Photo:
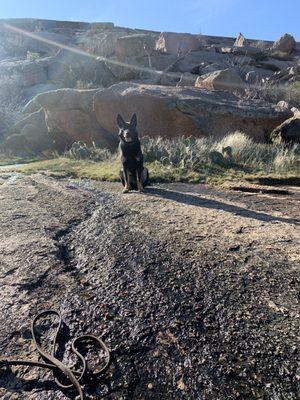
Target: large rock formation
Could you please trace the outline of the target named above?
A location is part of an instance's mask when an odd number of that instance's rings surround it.
[[[53,142],[48,134],[47,127],[45,121],[45,111],[41,108],[27,116],[16,124],[10,129],[10,136],[8,136],[4,142],[4,147],[8,150],[12,151],[14,154],[22,156],[22,155],[30,153],[39,153],[48,150],[53,149]]]
[[[24,111],[29,116],[14,127],[14,135],[9,136],[6,143],[11,148],[18,149],[22,148],[27,149],[30,142],[32,150],[41,151],[49,147],[62,151],[70,146],[73,142],[82,141],[90,145],[94,143],[104,147],[114,148],[118,140],[117,134],[116,117],[118,113],[129,119],[133,112],[138,114],[140,136],[160,136],[171,138],[182,135],[189,136],[212,136],[221,137],[236,130],[242,131],[258,140],[264,141],[273,129],[291,116],[291,112],[287,110],[282,110],[260,101],[241,101],[235,96],[229,92],[211,91],[196,88],[147,85],[128,83],[119,83],[106,89],[98,90],[86,90],[62,89],[44,93],[38,95],[27,104]]]
[[[296,46],[296,42],[293,36],[289,34],[286,33],[276,41],[274,43],[271,49],[273,51],[278,51],[283,53],[290,54],[292,53]]]
[[[289,111],[277,111],[275,107],[263,102],[257,101],[243,102],[230,93],[222,92],[214,92],[193,88],[170,87],[124,83],[120,83],[101,91],[96,92],[94,100],[94,108],[96,117],[100,125],[107,131],[116,133],[116,114],[120,113],[126,118],[130,117],[133,112],[137,113],[139,124],[139,131],[141,135],[160,136],[172,138],[179,135],[212,136],[220,137],[239,129],[258,140],[265,140],[268,133],[291,115]]]
[[[24,112],[29,113],[35,112],[41,108],[45,111],[45,120],[49,136],[54,141],[54,146],[58,151],[62,151],[67,148],[75,141],[82,141],[90,145],[94,142],[99,145],[105,147],[111,147],[115,142],[113,136],[110,135],[102,128],[98,124],[93,111],[93,97],[97,90],[87,90],[62,89],[54,91],[43,93],[37,96],[26,105]]]
[[[2,78],[1,93],[5,103],[13,98],[18,103],[34,98],[25,109],[27,114],[24,126],[1,123],[0,132],[3,139],[9,131],[14,133],[7,142],[26,149],[31,142],[34,152],[49,145],[44,141],[46,130],[57,149],[62,150],[78,139],[90,144],[94,141],[104,146],[113,146],[116,138],[110,134],[115,132],[115,115],[122,110],[126,115],[137,110],[141,122],[140,127],[142,134],[170,136],[182,135],[223,135],[233,130],[240,129],[261,140],[289,116],[288,111],[278,112],[269,104],[251,101],[247,102],[240,100],[245,94],[249,95],[250,86],[269,82],[273,85],[292,84],[300,79],[298,64],[299,56],[298,48],[290,35],[286,35],[276,42],[271,51],[272,42],[266,42],[263,50],[257,41],[246,39],[241,34],[237,39],[187,34],[183,33],[157,32],[117,27],[110,23],[87,23],[30,19],[16,20],[0,20],[0,71]],[[40,145],[34,138],[39,138],[39,130],[32,127],[40,127]],[[134,81],[110,87],[120,81]],[[299,106],[296,102],[291,101],[291,106]],[[197,79],[196,88],[184,86],[194,85]],[[98,88],[94,90],[74,90],[80,89]],[[247,84],[247,91],[240,90]],[[239,99],[228,92],[238,94]],[[276,104],[281,98],[275,98]]]

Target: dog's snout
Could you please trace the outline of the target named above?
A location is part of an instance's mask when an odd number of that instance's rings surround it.
[[[131,140],[131,135],[129,130],[124,130],[124,133],[123,133],[125,140]]]

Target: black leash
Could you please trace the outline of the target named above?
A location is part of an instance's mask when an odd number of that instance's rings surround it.
[[[38,352],[44,362],[17,359],[13,360],[0,359],[0,366],[14,366],[21,365],[38,367],[52,370],[55,373],[59,372],[61,374],[66,378],[69,383],[68,384],[64,383],[56,375],[54,378],[57,385],[62,389],[68,389],[75,388],[80,396],[80,400],[84,400],[84,395],[81,386],[81,384],[88,375],[93,378],[98,377],[106,371],[110,363],[110,352],[104,342],[98,337],[91,335],[83,335],[78,337],[73,340],[71,346],[72,352],[76,354],[82,364],[82,370],[76,370],[63,364],[62,362],[55,357],[57,338],[62,322],[61,314],[54,310],[45,310],[37,315],[33,320],[31,324],[31,330],[33,341]],[[53,315],[58,317],[58,323],[51,348],[51,352],[50,354],[43,350],[39,344],[37,339],[36,324],[38,320],[49,315]],[[92,345],[96,348],[102,350],[105,354],[105,364],[99,368],[99,370],[93,372],[88,370],[87,360],[85,358],[78,349],[80,345]]]

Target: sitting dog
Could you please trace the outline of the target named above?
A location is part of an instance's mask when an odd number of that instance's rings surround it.
[[[148,182],[149,175],[147,168],[144,168],[143,161],[143,156],[141,146],[136,128],[137,124],[137,119],[136,114],[133,114],[130,122],[125,122],[121,115],[118,114],[117,118],[117,122],[119,129],[119,139],[120,137],[119,149],[121,158],[122,168],[120,171],[120,178],[124,188],[124,193],[134,190],[143,191],[145,186]]]

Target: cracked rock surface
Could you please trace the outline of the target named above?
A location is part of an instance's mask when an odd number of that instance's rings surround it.
[[[300,190],[292,187],[290,196],[265,195],[223,191],[199,185],[172,184],[150,187],[145,194],[134,193],[123,195],[119,184],[66,180],[59,181],[41,175],[6,180],[0,187],[1,214],[0,219],[0,317],[1,321],[0,340],[1,358],[37,358],[30,334],[30,322],[36,313],[48,308],[60,310],[65,326],[62,338],[66,345],[64,361],[70,365],[74,361],[68,350],[71,339],[86,332],[101,336],[112,352],[112,364],[104,377],[83,388],[87,399],[197,399],[205,400],[246,399],[297,399],[299,390],[298,349],[299,323],[299,229],[300,221],[299,208]],[[0,394],[2,399],[75,399],[77,394],[59,391],[53,380],[52,373],[35,368],[0,369]]]

